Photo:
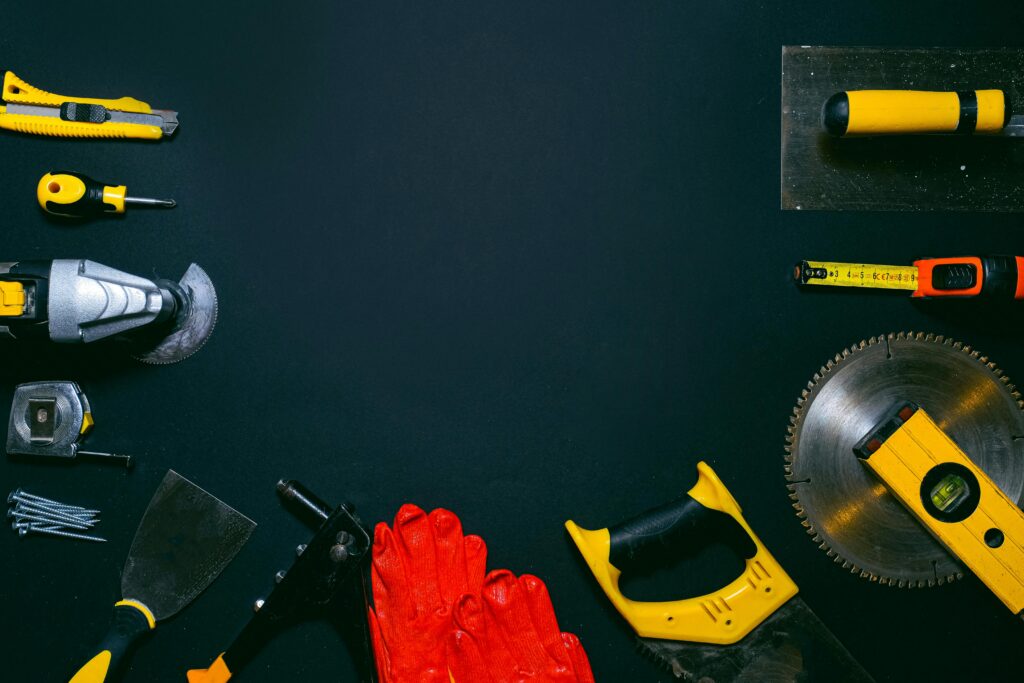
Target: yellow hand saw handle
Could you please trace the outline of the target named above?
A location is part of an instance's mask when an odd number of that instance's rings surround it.
[[[1002,90],[979,90],[955,92],[941,92],[898,90],[852,90],[838,93],[829,98],[823,107],[822,122],[827,132],[836,137],[903,134],[932,134],[936,133],[987,134],[999,133],[1009,121],[1011,111]]]
[[[697,483],[685,496],[612,527],[593,531],[580,528],[571,520],[566,522],[567,529],[608,598],[641,637],[657,638],[716,644],[730,644],[740,640],[798,592],[797,587],[747,524],[737,503],[709,465],[699,462]],[[626,598],[619,589],[620,575],[634,560],[645,554],[664,551],[678,544],[725,540],[722,536],[729,536],[745,559],[745,569],[741,575],[722,588],[708,595],[667,602],[638,602]]]

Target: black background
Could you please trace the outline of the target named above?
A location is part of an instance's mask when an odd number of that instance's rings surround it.
[[[1021,252],[1018,215],[779,212],[779,63],[782,44],[1020,45],[1020,3],[718,3],[664,2],[216,3],[182,0],[170,3],[9,3],[0,26],[2,65],[44,89],[70,95],[134,96],[181,113],[177,137],[161,143],[70,141],[2,133],[3,260],[83,256],[138,274],[178,277],[193,259],[209,271],[220,293],[220,322],[206,349],[176,367],[152,368],[113,358],[100,349],[54,353],[5,345],[1,415],[16,382],[68,378],[82,382],[99,424],[89,444],[138,455],[133,472],[90,464],[62,467],[2,461],[3,483],[103,509],[103,545],[0,535],[7,680],[61,681],[105,628],[135,525],[166,468],[175,468],[260,523],[250,542],[210,590],[140,647],[127,681],[183,681],[185,669],[206,664],[227,645],[309,531],[280,507],[272,487],[279,477],[299,478],[330,500],[351,499],[367,522],[390,518],[402,502],[449,507],[489,543],[489,566],[536,573],[547,581],[563,628],[581,635],[599,681],[664,681],[670,678],[634,652],[629,629],[600,594],[561,526],[568,517],[594,529],[673,497],[693,485],[697,460],[708,459],[731,488],[754,527],[802,588],[803,597],[875,676],[884,680],[1008,680],[1023,664],[1024,628],[973,578],[937,590],[885,589],[845,574],[807,540],[785,496],[782,456],[787,419],[801,388],[826,358],[868,335],[910,329],[946,334],[978,347],[1016,378],[1024,376],[1016,317],[976,314],[974,304],[922,307],[897,296],[801,294],[789,281],[791,263],[802,258],[901,263],[916,256]],[[60,167],[126,183],[136,194],[175,197],[180,208],[68,228],[47,220],[32,196],[40,174]],[[349,658],[331,627],[312,623],[276,639],[239,681],[352,680]]]

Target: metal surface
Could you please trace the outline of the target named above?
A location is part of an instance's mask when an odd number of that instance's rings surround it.
[[[123,598],[139,600],[150,609],[157,620],[165,619],[173,615],[189,603],[213,581],[244,545],[255,526],[254,522],[172,470],[166,475],[154,494],[140,523],[127,558],[121,583]]]
[[[800,683],[822,680],[845,683],[866,682],[874,680],[799,597],[794,597],[785,604],[742,640],[732,645],[712,645],[660,639],[638,638],[641,649],[661,663],[679,680],[703,683]]]
[[[821,122],[822,108],[827,98],[839,91],[863,89],[900,89],[954,91],[993,88],[1003,89],[1014,112],[1024,109],[1024,94],[1018,82],[1024,70],[1024,49],[915,49],[860,47],[784,46],[782,53],[782,130],[781,205],[782,209],[822,210],[949,210],[1024,211],[1024,193],[1019,192],[1019,179],[1024,166],[1024,145],[1005,137],[1023,134],[1018,117],[1002,135],[937,135],[834,139],[825,134]]]
[[[156,126],[161,128],[165,137],[174,133],[178,126],[177,112],[165,110],[153,110],[151,114],[132,112],[125,112],[105,107],[109,115],[108,121],[115,123],[127,123],[150,126]],[[38,116],[61,119],[61,111],[59,107],[53,107],[10,103],[6,105],[7,114],[16,115]]]
[[[183,294],[183,309],[177,312],[174,330],[149,351],[135,356],[141,361],[154,364],[167,364],[177,362],[190,356],[203,346],[211,334],[216,323],[218,308],[217,295],[212,281],[202,268],[193,262],[189,267],[178,284]]]
[[[1008,377],[987,358],[970,347],[941,336],[901,333],[871,338],[839,353],[817,372],[802,394],[791,418],[786,450],[786,476],[796,512],[816,543],[839,564],[862,577],[885,584],[910,587],[942,584],[962,576],[963,567],[942,547],[856,458],[852,449],[885,415],[887,410],[898,401],[910,401],[927,410],[939,425],[1015,503],[1024,501],[1024,403]]]
[[[67,381],[36,382],[19,385],[15,391],[12,403],[6,446],[7,453],[74,458],[78,451],[78,439],[80,435],[85,413],[89,411],[89,403],[76,383]],[[45,431],[34,430],[34,425],[38,424],[40,406],[35,404],[39,401],[53,402],[52,415],[47,418],[51,426],[48,438],[43,435]]]
[[[166,306],[165,297],[170,296],[150,280],[133,275],[84,259],[55,259],[51,265],[49,293],[47,301],[49,334],[54,342],[89,342],[123,333],[157,321]]]

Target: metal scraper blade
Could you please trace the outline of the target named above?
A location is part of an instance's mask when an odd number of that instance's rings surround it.
[[[121,585],[123,598],[137,600],[147,606],[157,620],[167,619],[185,607],[216,578],[246,542],[255,526],[254,522],[170,469],[154,494],[140,523],[126,561]]]
[[[136,356],[139,361],[155,364],[169,364],[183,360],[199,350],[211,335],[216,323],[218,310],[218,302],[215,288],[211,279],[201,267],[194,263],[189,266],[178,284],[184,296],[184,309],[178,314],[174,330],[148,351]]]
[[[743,639],[733,645],[716,645],[639,637],[642,649],[666,666],[677,680],[705,683],[806,683],[819,680],[834,683],[867,683],[874,680],[799,597],[793,597]]]

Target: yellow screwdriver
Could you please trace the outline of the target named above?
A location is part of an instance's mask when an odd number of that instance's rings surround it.
[[[53,215],[74,218],[83,218],[94,217],[106,214],[124,214],[127,205],[172,208],[177,204],[173,199],[158,199],[127,196],[127,189],[125,185],[112,185],[94,180],[79,173],[70,172],[46,173],[40,180],[37,187],[37,198],[42,209]]]

